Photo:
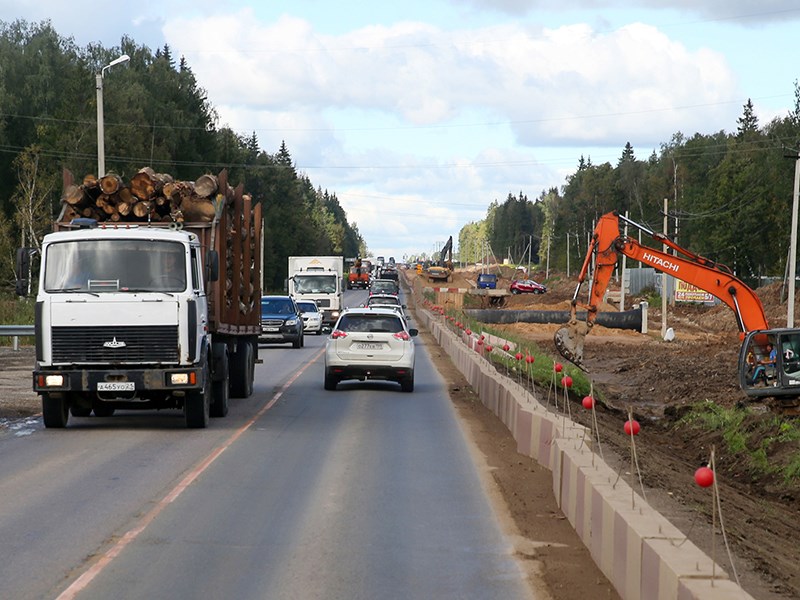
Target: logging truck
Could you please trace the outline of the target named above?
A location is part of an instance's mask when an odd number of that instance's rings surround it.
[[[251,396],[260,334],[261,209],[240,187],[230,188],[225,170],[220,175],[165,189],[164,181],[172,179],[147,175],[148,186],[87,180],[77,187],[65,171],[63,208],[52,232],[42,238],[35,312],[36,357],[32,388],[41,396],[44,423],[47,428],[65,428],[70,417],[110,416],[118,409],[182,409],[187,428],[206,428],[210,417],[226,416],[229,397]],[[18,251],[17,274],[28,274],[32,252]],[[18,281],[18,293],[24,292],[29,283],[24,278]],[[129,210],[134,207],[144,202],[142,211]]]

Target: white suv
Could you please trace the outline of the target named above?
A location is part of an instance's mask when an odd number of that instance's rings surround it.
[[[418,334],[417,330],[408,328],[404,319],[393,310],[381,308],[354,308],[343,311],[326,342],[324,386],[325,390],[335,390],[340,381],[350,379],[379,379],[399,382],[404,392],[413,392],[414,386],[415,345],[412,338]]]

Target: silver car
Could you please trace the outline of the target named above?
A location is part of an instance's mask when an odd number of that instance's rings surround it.
[[[417,329],[408,329],[405,319],[392,309],[363,307],[345,310],[339,318],[326,342],[325,355],[324,389],[334,391],[340,381],[356,379],[362,381],[369,379],[387,380],[399,383],[403,392],[413,392],[414,386],[415,347],[413,339],[418,333]]]

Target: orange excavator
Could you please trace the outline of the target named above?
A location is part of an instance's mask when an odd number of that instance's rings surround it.
[[[626,256],[695,286],[715,296],[733,310],[739,328],[742,341],[738,367],[739,384],[748,396],[790,398],[800,398],[800,329],[770,329],[761,301],[754,291],[732,273],[729,268],[682,248],[662,234],[657,233],[611,211],[600,218],[595,228],[578,280],[572,302],[569,322],[555,333],[554,340],[557,349],[563,357],[582,368],[584,339],[591,330],[597,316],[598,307],[603,299],[619,255]],[[675,254],[644,246],[620,232],[620,221],[636,227],[656,241],[674,250]],[[593,261],[594,267],[589,290],[588,301],[584,304],[579,303],[578,298]],[[577,320],[578,306],[586,310],[586,321]]]

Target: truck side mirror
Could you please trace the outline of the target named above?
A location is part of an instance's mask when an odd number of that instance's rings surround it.
[[[15,293],[19,296],[27,296],[28,294],[29,281],[28,276],[30,270],[31,252],[31,248],[23,247],[16,250],[16,264],[15,264],[17,279],[16,277]]]
[[[209,250],[206,259],[207,281],[212,282],[219,280],[219,253],[215,250]]]

